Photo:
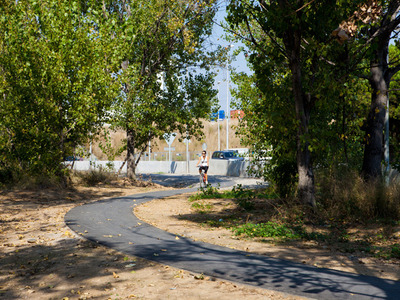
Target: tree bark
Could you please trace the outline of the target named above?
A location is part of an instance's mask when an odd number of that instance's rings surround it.
[[[399,13],[400,9],[400,0],[390,0],[387,9],[382,17],[382,21],[378,27],[372,27],[370,31],[371,36],[375,36],[376,42],[372,46],[376,46],[370,65],[370,76],[369,80],[372,90],[370,110],[364,127],[365,131],[365,141],[362,174],[366,180],[374,179],[382,177],[382,173],[381,164],[383,157],[385,117],[387,104],[389,100],[388,96],[388,92],[392,75],[397,73],[400,69],[399,65],[389,68],[388,59],[389,44],[392,33],[396,31],[400,21]]]
[[[136,174],[136,170],[135,149],[136,143],[135,135],[134,131],[130,129],[127,129],[127,160],[126,158],[127,164],[127,177],[132,180],[136,180],[137,179]]]
[[[119,176],[121,172],[127,161],[127,156],[121,165],[117,173],[117,176]]]
[[[315,198],[314,175],[312,166],[311,155],[309,148],[309,144],[306,138],[308,132],[308,128],[310,116],[310,112],[309,99],[303,93],[301,79],[301,68],[298,59],[296,59],[291,63],[292,77],[292,84],[295,103],[296,115],[298,122],[298,126],[296,139],[297,151],[297,163],[298,175],[299,177],[297,190],[299,199],[303,202],[312,206],[315,207]]]
[[[311,104],[311,97],[303,92],[301,66],[301,28],[293,29],[289,28],[283,40],[284,42],[288,58],[292,76],[292,85],[293,95],[295,103],[296,117],[298,121],[298,126],[296,138],[296,143],[297,147],[296,152],[298,175],[299,177],[297,190],[299,199],[304,203],[316,207],[315,196],[314,176],[311,159],[311,154],[309,148],[309,144],[306,138],[308,131],[308,127],[310,118]]]
[[[373,54],[374,55],[370,64],[370,72],[371,74],[369,80],[372,90],[370,110],[364,127],[365,131],[364,148],[364,153],[362,169],[362,176],[367,180],[379,178],[382,176],[381,163],[383,158],[384,146],[384,133],[385,117],[388,98],[388,91],[391,77],[388,65],[388,53],[390,37],[390,31],[386,32],[382,32],[377,39],[377,47]]]
[[[388,99],[388,86],[390,81],[388,71],[387,59],[388,49],[388,45],[385,45],[376,49],[375,58],[371,64],[370,70],[371,72],[370,83],[372,88],[371,103],[370,110],[366,121],[365,132],[365,141],[362,174],[366,180],[378,178],[382,176],[381,164],[383,157],[384,138],[383,131],[384,131],[386,107]]]
[[[148,144],[147,142],[151,140],[153,135],[149,133],[148,140],[145,144],[139,140],[136,134],[134,129],[127,129],[127,155],[125,160],[123,164],[120,169],[121,170],[124,164],[127,163],[127,177],[132,180],[137,180],[136,171],[137,166],[144,152],[147,150]],[[137,159],[134,157],[137,156]]]

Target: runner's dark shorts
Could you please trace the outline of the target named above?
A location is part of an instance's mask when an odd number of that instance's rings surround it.
[[[200,166],[199,168],[200,172],[202,168],[203,169],[206,175],[209,167],[207,166]]]

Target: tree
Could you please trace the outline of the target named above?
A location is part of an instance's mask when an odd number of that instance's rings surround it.
[[[294,137],[296,133],[296,118],[294,114],[290,88],[290,79],[284,66],[280,65],[276,66],[274,61],[257,63],[257,67],[267,74],[260,82],[255,74],[233,73],[232,81],[238,86],[233,92],[237,107],[245,112],[245,116],[241,121],[236,131],[241,137],[243,143],[251,147],[258,165],[256,169],[258,175],[275,184],[280,195],[284,197],[292,193],[294,184],[296,180],[296,146]],[[368,99],[370,94],[368,88],[368,82],[359,79],[346,68],[348,62],[335,59],[335,65],[324,66],[324,87],[319,87],[318,98],[309,123],[309,148],[312,155],[313,164],[318,165],[319,169],[327,169],[331,170],[344,165],[350,168],[360,169],[362,164],[362,133],[361,126],[368,110]],[[264,163],[266,156],[270,158],[269,163]]]
[[[107,41],[99,37],[95,30],[95,15],[87,11],[87,5],[96,3],[77,1],[58,1],[54,0],[34,1],[29,0],[11,1],[6,0],[0,6],[0,92],[2,99],[0,106],[0,143],[2,167],[23,170],[35,174],[52,173],[59,174],[62,169],[61,163],[65,156],[71,155],[75,146],[85,141],[91,132],[95,132],[103,121],[111,100],[116,97],[115,80],[112,75],[110,62],[104,54],[107,47]]]
[[[142,1],[123,1],[122,5],[118,5],[118,1],[108,1],[103,10],[104,19],[99,30],[114,37],[114,56],[121,68],[117,75],[123,89],[120,96],[114,103],[113,117],[111,121],[114,126],[122,128],[127,132],[127,160],[128,177],[135,179],[135,169],[141,155],[147,149],[148,141],[156,137],[161,137],[165,133],[177,131],[191,135],[198,134],[201,126],[200,118],[205,118],[215,103],[216,92],[212,89],[213,75],[207,72],[203,75],[187,76],[187,71],[191,66],[206,67],[212,56],[202,50],[205,39],[211,32],[212,20],[216,9],[214,1],[166,1],[162,0]]]
[[[400,158],[397,154],[400,150],[400,101],[399,103],[400,95],[400,74],[396,73],[392,78],[391,83],[390,81],[389,98],[390,106],[389,110],[390,116],[389,124],[390,128],[390,163],[395,169],[400,170]],[[389,61],[395,62],[399,62],[400,56],[400,49],[394,45],[389,46]]]
[[[397,34],[398,27],[400,23],[400,1],[394,0],[389,1],[382,1],[381,5],[374,2],[369,5],[370,10],[377,16],[376,21],[371,23],[367,33],[367,44],[370,40],[370,74],[368,77],[372,89],[370,110],[365,125],[365,146],[362,173],[366,179],[374,179],[382,177],[381,165],[383,157],[383,146],[386,109],[388,101],[388,93],[391,79],[400,69],[400,65],[397,61],[390,68],[388,60],[390,40],[393,38],[393,34]]]
[[[292,122],[296,127],[296,159],[298,179],[298,184],[297,188],[298,196],[303,202],[315,206],[314,176],[311,153],[312,133],[310,131],[311,113],[324,94],[330,78],[326,68],[329,64],[327,57],[331,47],[335,47],[334,41],[331,37],[332,32],[342,20],[343,16],[349,15],[357,4],[357,1],[350,1],[339,4],[335,1],[316,2],[312,1],[252,1],[239,0],[231,2],[229,6],[228,22],[236,36],[245,41],[251,52],[250,61],[254,68],[257,79],[257,86],[262,91],[269,88],[263,88],[271,81],[267,78],[271,76],[285,83],[284,88],[290,89],[290,94],[280,99],[286,101],[291,108],[291,113],[288,117],[293,116]],[[267,65],[269,69],[262,69]],[[285,124],[290,121],[286,120]]]
[[[1,2],[0,38],[0,91],[4,101],[1,102],[0,121],[2,166],[7,169],[12,166],[40,173],[47,170],[57,172],[61,171],[63,157],[72,154],[74,147],[85,142],[107,119],[127,131],[128,167],[129,176],[133,178],[136,163],[134,159],[136,150],[143,151],[150,139],[175,130],[198,135],[201,125],[199,118],[206,116],[214,104],[216,92],[212,90],[212,74],[208,72],[195,76],[186,76],[186,71],[190,66],[209,67],[215,53],[201,50],[206,37],[211,33],[212,19],[216,9],[214,1],[176,1],[152,0],[59,1],[53,0],[37,1],[29,0],[13,1]],[[161,90],[161,78],[166,88]]]
[[[358,77],[368,79],[371,89],[371,98],[369,112],[363,127],[365,131],[364,146],[364,152],[362,170],[362,174],[366,180],[380,178],[382,175],[381,165],[383,157],[383,149],[386,108],[388,101],[388,94],[391,78],[400,70],[400,65],[396,59],[390,65],[388,61],[389,47],[390,41],[396,38],[400,19],[399,8],[400,10],[400,1],[394,0],[384,1],[374,1],[370,0],[361,4],[350,18],[343,21],[337,29],[337,33],[340,33],[343,41],[351,40],[352,46],[355,50],[353,60],[360,62],[360,69],[368,70],[364,66],[366,60],[369,64],[368,72],[364,72]]]

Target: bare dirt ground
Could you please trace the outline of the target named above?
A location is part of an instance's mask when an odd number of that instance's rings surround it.
[[[0,191],[0,299],[139,299],[278,299],[305,299],[300,297],[293,296],[202,276],[121,253],[85,240],[71,231],[64,223],[64,214],[73,207],[96,200],[164,189],[160,186],[136,187],[122,184],[114,186],[90,188],[78,187],[72,190],[56,189],[13,191]],[[154,224],[158,218],[157,226],[208,241],[243,249],[243,244],[231,238],[228,233],[213,232],[209,239],[205,237],[211,233],[197,225],[177,220],[174,215],[188,212],[187,202],[183,196],[165,201],[155,201],[137,209],[141,217]],[[245,242],[250,251],[258,249],[253,244]],[[309,260],[298,252],[298,259]],[[390,274],[390,268],[383,273]]]
[[[192,239],[245,251],[266,255],[277,258],[289,260],[305,264],[360,274],[395,280],[400,280],[400,259],[385,260],[376,258],[361,252],[349,253],[342,253],[336,250],[335,246],[330,247],[318,245],[314,242],[293,242],[284,246],[269,242],[237,238],[230,230],[220,227],[213,227],[204,225],[208,215],[217,216],[224,218],[224,212],[232,210],[236,205],[229,199],[217,199],[201,200],[204,207],[209,207],[210,211],[205,214],[200,214],[187,199],[189,195],[181,195],[152,201],[135,208],[136,216],[158,228]],[[396,234],[400,236],[400,231]]]

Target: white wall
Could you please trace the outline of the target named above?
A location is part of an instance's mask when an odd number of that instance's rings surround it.
[[[137,167],[137,174],[158,173],[187,174],[187,165],[186,161],[175,161],[171,162],[165,161],[140,161]],[[249,161],[238,161],[216,160],[210,160],[210,165],[208,174],[213,175],[219,175],[237,177],[247,177],[247,168],[249,165]],[[74,161],[74,170],[82,171],[100,167],[106,168],[108,161],[93,161],[92,164],[88,161]],[[196,161],[189,161],[189,174],[198,174],[198,168],[196,168],[197,159]],[[114,166],[113,170],[117,172],[122,164],[121,160],[112,162]],[[122,173],[126,173],[126,165],[122,168]],[[68,166],[72,164],[72,162],[68,162]]]

